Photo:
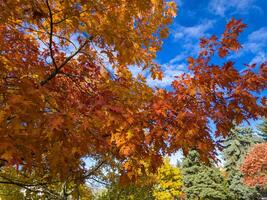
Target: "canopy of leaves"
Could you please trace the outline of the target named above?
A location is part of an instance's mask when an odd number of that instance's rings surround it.
[[[144,141],[146,136],[145,128],[151,124],[150,114],[152,101],[154,95],[152,89],[146,86],[142,79],[133,79],[127,67],[132,64],[142,68],[150,68],[152,77],[162,77],[159,68],[153,61],[157,52],[160,48],[163,38],[167,36],[167,26],[175,15],[175,6],[173,2],[142,0],[120,1],[65,1],[28,1],[20,0],[0,2],[0,8],[4,10],[0,15],[1,22],[0,31],[0,64],[1,68],[0,107],[0,139],[1,143],[0,152],[1,159],[12,165],[20,165],[20,169],[27,171],[33,170],[41,175],[48,173],[53,177],[60,176],[61,180],[71,176],[81,177],[85,170],[81,161],[82,157],[102,157],[106,161],[115,157],[125,162],[125,170],[132,171],[130,166],[140,166],[139,160],[160,160],[158,153],[152,150]]]
[[[267,187],[267,143],[262,143],[254,146],[252,148],[247,154],[241,167],[241,171],[243,172],[244,176],[244,180],[247,185],[252,186],[258,186],[263,187],[261,188]]]
[[[266,63],[260,64],[260,69],[256,72],[251,67],[241,72],[236,71],[233,62],[229,61],[221,66],[211,63],[212,57],[217,54],[223,58],[232,51],[236,51],[241,47],[236,38],[246,26],[239,20],[232,19],[227,25],[221,39],[214,36],[207,39],[201,39],[200,46],[201,50],[198,57],[188,59],[190,73],[179,76],[172,84],[174,90],[152,89],[147,86],[143,77],[133,78],[129,65],[149,70],[152,77],[161,79],[162,75],[160,68],[154,61],[157,52],[161,47],[162,41],[168,34],[167,26],[175,15],[176,7],[174,2],[162,0],[101,0],[97,1],[45,0],[30,1],[26,0],[9,0],[0,2],[0,126],[0,158],[8,165],[16,165],[22,171],[36,174],[41,177],[48,174],[52,178],[83,180],[88,174],[81,158],[90,157],[108,163],[115,159],[120,160],[123,164],[120,171],[124,180],[134,180],[145,171],[145,164],[153,172],[163,163],[163,156],[182,148],[186,155],[191,148],[198,149],[202,158],[208,158],[213,155],[215,146],[210,134],[209,121],[213,119],[216,129],[216,136],[227,135],[234,121],[238,123],[248,119],[266,115],[265,99],[257,94],[266,89],[267,69]]]

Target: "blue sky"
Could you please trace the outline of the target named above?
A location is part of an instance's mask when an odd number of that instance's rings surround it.
[[[236,62],[236,67],[241,70],[245,67],[243,64],[255,63],[260,63],[267,59],[267,0],[176,0],[178,7],[178,14],[170,28],[170,35],[164,42],[162,49],[158,54],[156,61],[161,64],[165,76],[162,81],[154,81],[150,78],[148,78],[148,82],[151,86],[168,87],[171,83],[175,76],[185,72],[187,68],[187,57],[196,55],[198,51],[198,42],[200,37],[206,37],[215,34],[219,36],[221,35],[227,22],[233,17],[237,19],[242,19],[244,23],[248,26],[242,34],[240,40],[244,48],[240,50],[237,54],[231,55],[230,59]]]

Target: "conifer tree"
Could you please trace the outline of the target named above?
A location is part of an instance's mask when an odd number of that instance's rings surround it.
[[[229,194],[226,183],[223,178],[221,174],[219,169],[214,167],[210,167],[202,163],[199,158],[199,154],[195,150],[191,150],[187,156],[184,160],[182,166],[182,170],[184,185],[184,190],[186,197],[186,199],[191,200],[203,200],[201,199],[210,200],[226,200],[231,199],[231,195],[230,197]]]
[[[259,131],[260,131],[259,135],[263,138],[263,140],[267,142],[267,119],[263,119],[265,120],[258,126]]]
[[[255,188],[251,188],[246,186],[243,182],[243,175],[240,171],[240,166],[246,154],[250,148],[252,146],[260,141],[260,139],[256,137],[253,133],[252,129],[250,128],[235,127],[231,132],[224,142],[224,148],[223,155],[225,162],[224,166],[227,173],[227,180],[232,197],[237,200],[248,200],[259,199],[259,194]]]
[[[223,155],[225,162],[225,166],[224,164],[225,170],[229,172],[238,169],[244,157],[248,151],[251,146],[259,142],[261,140],[254,135],[253,134],[253,130],[250,128],[234,127],[231,131],[229,135],[224,141],[223,145],[224,149],[223,151]]]

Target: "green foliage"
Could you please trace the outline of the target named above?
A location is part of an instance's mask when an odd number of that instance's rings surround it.
[[[0,180],[0,200],[19,200],[23,199],[24,195],[22,189],[20,187],[10,184],[4,184],[5,180],[1,179]]]
[[[93,194],[90,188],[85,184],[75,182],[71,180],[67,182],[67,181],[63,182],[59,180],[54,179],[53,182],[45,177],[39,178],[33,171],[30,173],[21,173],[21,171],[17,170],[12,167],[7,167],[2,167],[0,171],[0,200],[4,199],[5,200],[20,200],[24,199],[31,200],[52,200],[65,199],[67,200],[72,199],[89,200],[93,199]]]
[[[164,165],[158,170],[157,174],[149,174],[148,176],[144,177],[135,184],[134,183],[126,185],[121,185],[117,179],[109,186],[99,194],[96,198],[98,200],[118,200],[116,199],[123,200],[166,200],[179,199],[182,193],[182,178],[180,169],[171,165],[168,160],[165,160]]]
[[[259,131],[260,131],[259,135],[263,138],[263,140],[267,142],[267,119],[263,119],[265,120],[258,126]]]
[[[223,155],[225,162],[225,169],[227,172],[227,177],[226,179],[228,183],[232,198],[235,200],[248,200],[259,199],[259,194],[255,188],[251,188],[247,186],[243,183],[243,176],[240,170],[240,166],[246,154],[251,146],[261,141],[253,133],[252,129],[248,128],[236,127],[230,131],[231,132],[224,142],[224,148]]]
[[[98,196],[97,194],[96,200],[153,200],[152,186],[150,185],[143,185],[141,186],[133,184],[125,185],[124,186],[119,184],[117,181],[116,183],[112,183],[107,189],[102,191]]]
[[[254,200],[261,199],[260,196],[260,195],[256,189],[254,188],[247,187],[243,182],[243,175],[240,171],[236,170],[237,171],[231,172],[230,177],[230,179],[228,179],[229,183],[229,187],[233,200]]]
[[[183,186],[181,172],[179,168],[175,167],[172,166],[169,162],[169,160],[165,160],[165,162],[163,166],[158,170],[157,178],[157,182],[154,187],[153,194],[156,200],[176,199],[177,199],[181,196],[182,192],[182,184]]]
[[[208,200],[226,200],[230,199],[229,192],[227,188],[227,185],[223,178],[219,169],[214,167],[209,167],[202,163],[199,158],[199,154],[195,150],[191,150],[183,162],[182,170],[184,185],[185,189],[184,190],[186,197],[186,199],[191,200],[203,199]]]
[[[224,168],[228,171],[232,171],[238,169],[244,157],[248,151],[251,146],[261,141],[260,140],[260,139],[256,137],[253,133],[252,129],[248,128],[236,127],[231,130],[231,131],[229,135],[225,140],[223,144],[224,148],[223,155],[225,162]]]

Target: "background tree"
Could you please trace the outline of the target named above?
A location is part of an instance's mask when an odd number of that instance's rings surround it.
[[[224,167],[227,173],[227,178],[229,189],[233,195],[234,199],[246,200],[253,199],[259,199],[259,194],[255,188],[251,188],[244,185],[243,180],[243,175],[240,171],[240,166],[246,154],[251,147],[260,141],[253,133],[252,129],[248,128],[236,127],[231,130],[231,132],[225,140],[223,144],[223,157],[225,162]]]
[[[32,172],[30,173],[23,173],[11,167],[5,167],[1,169],[0,176],[0,189],[1,191],[0,196],[3,199],[29,199],[33,200],[46,199],[56,200],[79,199],[84,199],[88,200],[93,199],[93,194],[91,189],[84,183],[79,183],[72,181],[67,182],[67,181],[63,182],[59,179],[55,179],[54,178],[52,182],[45,179],[49,177],[40,177]]]
[[[156,174],[151,174],[141,179],[136,183],[134,183],[123,185],[119,185],[119,177],[116,178],[107,188],[100,192],[100,194],[96,196],[98,200],[104,200],[109,199],[111,200],[120,199],[131,200],[129,199],[140,200],[144,199],[148,200],[153,199],[159,200],[164,199],[179,199],[182,195],[182,180],[180,168],[174,167],[170,164],[168,159],[166,159],[163,164],[158,170]]]
[[[250,151],[249,151],[244,160],[242,165],[241,166],[241,171],[243,172],[244,176],[244,180],[247,185],[252,186],[259,186],[266,189],[267,187],[267,143],[262,143],[260,144],[254,145]]]
[[[182,165],[182,170],[184,185],[184,192],[186,196],[186,199],[190,200],[194,200],[198,199],[200,200],[204,199],[217,200],[225,200],[232,199],[231,194],[229,194],[227,183],[223,178],[219,169],[218,168],[206,166],[199,158],[199,154],[193,149],[184,159]]]
[[[267,141],[267,119],[264,119],[262,123],[258,126],[259,131],[260,131],[259,135],[265,140],[263,141]]]
[[[157,180],[154,186],[153,193],[153,195],[156,200],[175,199],[179,199],[182,195],[182,189],[183,183],[182,179],[181,170],[178,168],[171,165],[168,159],[164,160],[164,165],[160,168],[159,169],[157,173],[156,180]]]
[[[115,200],[119,199],[124,200],[152,200],[154,199],[153,194],[153,186],[155,182],[154,179],[156,178],[152,175],[148,177],[144,177],[141,179],[139,179],[138,183],[134,183],[120,184],[120,181],[118,175],[115,180],[112,181],[110,185],[109,185],[101,191],[100,191],[96,194],[95,199],[100,200]]]
[[[224,140],[223,145],[223,157],[225,161],[224,166],[224,167],[228,172],[232,172],[238,170],[246,154],[251,147],[255,144],[260,142],[260,138],[259,138],[254,134],[252,128],[234,127],[231,131],[228,137]]]

